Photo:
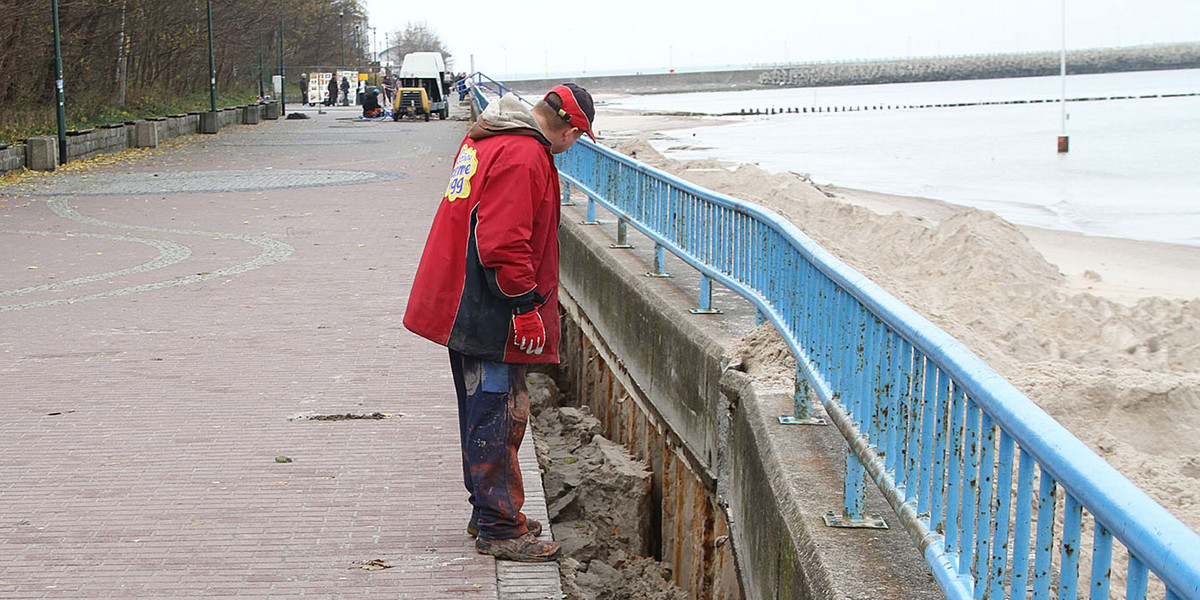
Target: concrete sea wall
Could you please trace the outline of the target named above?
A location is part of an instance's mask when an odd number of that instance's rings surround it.
[[[560,233],[564,338],[560,388],[589,405],[606,429],[605,436],[623,445],[652,469],[656,555],[670,563],[676,584],[688,590],[691,598],[809,599],[942,598],[917,548],[900,526],[887,530],[825,527],[823,514],[841,510],[846,445],[836,428],[780,425],[777,416],[791,412],[790,395],[761,393],[744,373],[729,368],[726,355],[736,336],[714,318],[687,313],[694,301],[669,280],[646,278],[648,266],[628,251],[611,249],[612,239],[601,228],[578,224],[578,216],[564,212]],[[877,492],[868,500],[868,511],[888,517],[891,511]]]

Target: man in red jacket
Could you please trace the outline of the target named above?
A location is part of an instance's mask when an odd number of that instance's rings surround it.
[[[571,82],[555,87],[532,108],[511,93],[489,104],[463,140],[416,273],[403,324],[413,332],[449,348],[451,367],[458,397],[464,480],[473,510],[468,530],[476,538],[477,551],[513,560],[535,562],[555,560],[561,551],[557,543],[536,539],[543,527],[520,512],[525,495],[517,455],[529,418],[529,397],[525,381],[527,363],[558,363],[559,323],[557,298],[559,254],[557,233],[560,215],[560,190],[553,155],[567,150],[585,133],[593,138],[594,106],[589,92]]]

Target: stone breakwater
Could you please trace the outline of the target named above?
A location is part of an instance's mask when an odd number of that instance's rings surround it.
[[[792,87],[806,87],[1041,76],[1058,75],[1060,67],[1059,52],[1052,52],[917,58],[847,62],[803,63],[684,73],[651,73],[596,77],[582,76],[569,78],[593,92],[645,94]],[[1068,74],[1075,74],[1200,68],[1200,42],[1119,48],[1076,50],[1067,52]],[[565,78],[521,80],[504,82],[520,94],[541,94]]]
[[[968,56],[802,65],[775,68],[763,71],[758,78],[759,83],[768,86],[808,87],[1025,77],[1053,76],[1061,73],[1060,52],[1037,52],[1032,53]],[[1068,75],[1194,68],[1200,67],[1200,43],[1133,47],[1129,48],[1068,51],[1066,59]]]

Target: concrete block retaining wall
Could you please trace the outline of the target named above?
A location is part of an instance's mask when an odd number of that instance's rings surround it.
[[[128,145],[128,137],[125,130],[127,126],[123,124],[107,126],[67,136],[67,148],[69,160],[86,160],[101,154],[111,153],[126,149]]]
[[[176,137],[198,133],[200,113],[197,113],[175,115],[162,119],[153,119],[157,132],[157,137],[159,142]]]
[[[605,427],[605,435],[648,463],[653,473],[657,553],[671,565],[675,583],[688,590],[690,598],[809,599],[939,599],[943,597],[916,547],[901,526],[887,530],[830,528],[821,517],[828,511],[841,512],[846,443],[836,428],[780,425],[777,416],[791,413],[791,395],[761,393],[746,374],[726,368],[728,349],[737,338],[714,317],[688,314],[695,301],[669,280],[646,278],[649,266],[627,251],[609,249],[612,239],[599,227],[586,227],[564,212],[560,234],[564,333],[559,375],[561,389],[589,405]],[[867,510],[889,518],[892,513],[878,492],[869,496]]]
[[[67,148],[68,162],[82,160],[135,147],[152,147],[165,140],[179,136],[196,134],[199,130],[200,112],[194,112],[150,119],[146,121],[130,122],[102,126],[98,128],[74,132],[67,134]],[[261,117],[269,112],[264,104],[230,107],[217,110],[217,127],[246,123],[257,123],[246,117],[253,112]],[[0,151],[0,175],[33,167],[30,163],[27,144],[17,143]],[[139,141],[138,123],[153,123],[156,135]],[[55,140],[55,153],[57,150],[57,140]],[[151,139],[154,143],[144,143]]]
[[[22,169],[26,163],[26,146],[22,144],[16,144],[0,150],[0,174],[2,174]]]

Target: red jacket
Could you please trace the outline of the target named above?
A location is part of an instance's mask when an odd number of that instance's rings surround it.
[[[557,363],[560,334],[557,297],[559,256],[557,232],[561,215],[558,175],[549,148],[533,130],[497,134],[475,125],[462,142],[447,189],[435,216],[409,297],[403,324],[412,332],[466,355],[498,362],[521,363]],[[536,303],[547,332],[543,354],[529,355],[514,345],[511,318],[514,307]]]

